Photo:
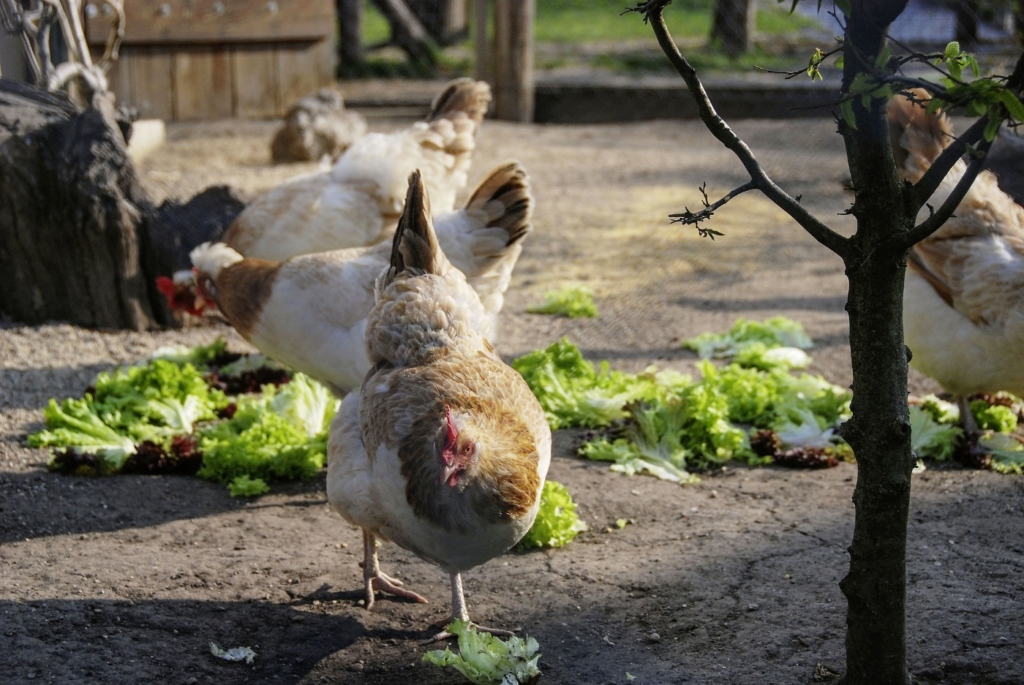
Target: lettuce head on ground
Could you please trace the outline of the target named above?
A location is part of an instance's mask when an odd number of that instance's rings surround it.
[[[570,318],[593,318],[598,316],[598,309],[593,300],[593,293],[587,286],[569,284],[559,289],[545,292],[543,302],[537,305],[531,305],[526,308],[527,313],[558,315]]]
[[[531,528],[518,544],[517,548],[523,550],[535,548],[561,548],[570,542],[581,532],[587,530],[587,526],[576,513],[576,506],[566,486],[548,479],[543,486],[538,514]]]
[[[485,632],[481,632],[468,623],[456,619],[445,629],[458,637],[458,653],[452,652],[450,647],[425,653],[422,661],[441,667],[451,667],[456,669],[472,683],[479,685],[518,685],[528,683],[540,673],[538,663],[540,658],[538,642],[532,637],[520,638],[516,636],[503,640]]]

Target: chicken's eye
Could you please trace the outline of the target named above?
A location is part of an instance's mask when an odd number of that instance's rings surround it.
[[[466,442],[462,447],[461,451],[463,455],[467,456],[467,457],[471,455],[474,449],[474,444],[471,442]]]

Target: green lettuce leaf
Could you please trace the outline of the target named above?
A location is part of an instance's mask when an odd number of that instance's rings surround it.
[[[545,349],[532,352],[513,361],[512,365],[524,378],[539,401],[552,429],[575,427],[602,427],[627,416],[625,407],[628,403],[658,394],[657,380],[652,376],[636,376],[610,371],[607,362],[603,362],[599,369],[585,360],[577,347],[564,338]]]
[[[561,315],[570,318],[593,318],[598,316],[598,310],[593,300],[593,293],[588,287],[581,285],[567,285],[557,290],[547,291],[544,295],[545,299],[541,304],[528,306],[526,309],[527,313]]]
[[[979,439],[978,444],[990,454],[991,458],[990,468],[1000,473],[1007,474],[1024,475],[1024,447],[1019,440],[1012,436],[999,432],[986,435]]]
[[[980,429],[985,430],[991,430],[1001,433],[1011,433],[1017,428],[1017,414],[1009,407],[998,405],[991,405],[984,400],[975,400],[969,403],[971,411]]]
[[[424,653],[423,661],[441,667],[453,667],[475,685],[514,685],[527,683],[540,673],[538,666],[540,656],[538,642],[530,636],[524,639],[514,636],[504,641],[486,632],[478,632],[476,628],[462,621],[456,620],[446,628],[458,637],[459,653],[453,653],[449,647]]]
[[[291,382],[279,388],[269,385],[264,386],[262,395],[241,399],[231,419],[204,428],[199,434],[199,446],[204,455],[202,467],[197,475],[210,480],[228,483],[242,476],[258,479],[309,479],[325,465],[327,431],[340,402],[321,385],[297,372]]]
[[[208,345],[201,345],[190,348],[183,345],[170,345],[159,348],[149,357],[148,361],[159,359],[181,365],[189,364],[201,368],[206,368],[215,360],[227,354],[227,343],[221,336]]]
[[[805,333],[801,324],[785,317],[777,316],[761,322],[738,319],[727,333],[721,334],[704,333],[683,342],[683,347],[696,351],[701,358],[729,358],[735,356],[752,344],[759,343],[769,348],[782,347],[791,347],[801,349],[809,349],[814,345],[809,336]]]
[[[324,386],[316,382],[304,374],[296,373],[290,382],[281,387],[270,403],[270,408],[276,413],[302,428],[311,438],[326,432],[340,404],[339,400]]]
[[[45,409],[44,414],[48,429],[29,435],[28,444],[32,447],[53,447],[72,448],[80,452],[98,454],[103,457],[105,466],[104,473],[113,473],[121,468],[128,456],[135,453],[135,445],[131,439],[117,432],[103,422],[88,399],[66,399],[60,405],[52,398]]]
[[[546,548],[554,548],[563,547],[574,539],[578,533],[587,530],[586,522],[581,521],[576,513],[576,506],[566,486],[548,479],[544,485],[541,496],[541,500],[537,516],[531,528],[517,545],[517,549]]]
[[[959,427],[939,422],[935,418],[933,411],[920,406],[910,406],[910,420],[912,433],[911,440],[911,447],[918,457],[926,457],[941,461],[947,460],[953,456],[958,441],[964,432]]]
[[[269,487],[265,481],[259,478],[253,479],[246,475],[242,475],[235,478],[228,483],[229,492],[232,497],[255,497],[264,494],[269,491]]]

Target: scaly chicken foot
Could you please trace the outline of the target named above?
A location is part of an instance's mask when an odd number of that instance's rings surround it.
[[[970,402],[966,396],[958,396],[956,401],[960,412],[960,424],[967,435],[976,435],[979,431],[978,426],[970,407]]]
[[[363,530],[364,544],[364,560],[363,564],[366,600],[365,608],[370,611],[375,604],[375,591],[384,592],[419,603],[428,603],[427,599],[415,592],[403,588],[403,582],[386,574],[380,570],[376,549],[376,540],[372,533]]]
[[[474,627],[481,632],[486,632],[498,637],[511,637],[515,635],[515,631],[486,627],[470,621],[464,595],[462,582],[460,573],[450,573],[451,583],[453,612],[451,617],[442,623],[434,625],[446,626],[455,620],[461,620]],[[427,645],[452,638],[457,636],[445,629],[430,638],[422,642],[421,645]]]

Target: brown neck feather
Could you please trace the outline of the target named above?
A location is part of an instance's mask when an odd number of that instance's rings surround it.
[[[242,336],[248,338],[258,321],[264,305],[271,295],[274,282],[281,268],[281,263],[261,259],[249,258],[222,269],[216,280],[218,306],[231,323]]]

